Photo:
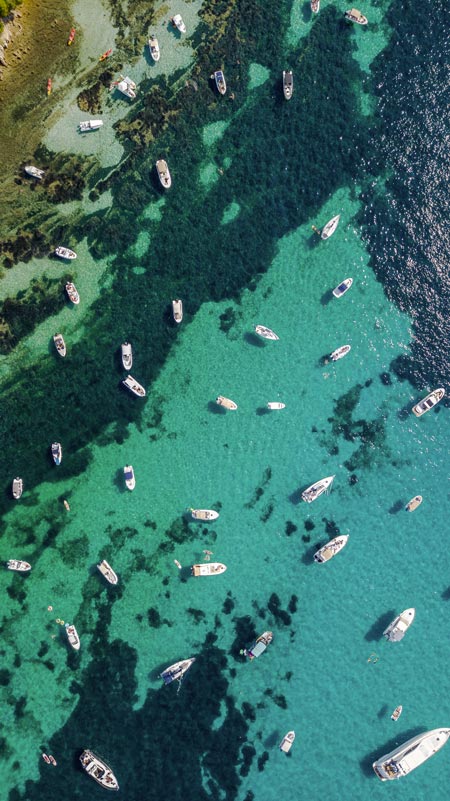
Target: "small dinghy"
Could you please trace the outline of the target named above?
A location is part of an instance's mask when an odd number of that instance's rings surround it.
[[[279,339],[278,335],[273,331],[265,326],[261,325],[255,325],[255,332],[260,336],[265,339],[272,340],[274,341]]]
[[[182,322],[183,316],[183,305],[181,299],[176,299],[172,301],[172,308],[174,321],[178,324]]]
[[[193,519],[197,520],[208,521],[214,520],[219,517],[219,513],[215,510],[203,509],[191,509],[190,511]]]
[[[12,490],[13,498],[17,500],[18,499],[20,498],[23,492],[23,479],[19,477],[17,477],[13,479],[12,486]]]
[[[65,625],[68,641],[71,646],[74,650],[80,650],[80,642],[78,634],[74,625],[65,623]]]
[[[283,738],[281,742],[279,747],[281,751],[288,754],[290,750],[295,739],[295,731],[289,731]]]
[[[78,292],[75,286],[72,282],[65,283],[65,290],[69,299],[74,305],[78,305],[80,301],[80,297]]]
[[[229,399],[223,396],[219,395],[216,399],[216,403],[221,406],[229,410],[236,410],[238,407],[236,403]]]
[[[418,508],[418,506],[422,503],[423,499],[422,495],[417,495],[408,502],[405,508],[405,510],[411,512]]]
[[[343,345],[331,353],[329,357],[331,361],[337,361],[341,359],[349,353],[351,349],[351,345]]]
[[[403,709],[402,705],[398,705],[392,714],[391,716],[391,720],[396,721],[398,720],[402,712],[402,708]]]
[[[66,347],[64,339],[62,335],[60,334],[55,334],[53,337],[54,342],[57,352],[61,357],[65,357],[66,355]]]
[[[278,410],[283,409],[285,408],[285,404],[281,402],[268,402],[266,407],[270,410]]]
[[[9,559],[6,564],[7,569],[18,572],[29,572],[31,569],[31,564],[23,560]]]
[[[134,490],[136,482],[135,481],[135,477],[133,467],[130,465],[126,465],[124,468],[124,477],[126,486],[130,491]]]
[[[121,352],[122,364],[125,370],[130,370],[132,366],[133,361],[132,354],[132,348],[130,343],[126,342],[121,345]]]

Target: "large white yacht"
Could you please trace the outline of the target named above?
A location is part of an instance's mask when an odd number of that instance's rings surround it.
[[[123,379],[122,384],[134,394],[140,397],[145,397],[146,391],[142,385],[138,382],[129,374],[126,379]]]
[[[388,641],[397,642],[403,639],[405,633],[414,620],[415,616],[415,608],[410,608],[405,610],[393,620],[385,630],[383,634]]]
[[[412,407],[412,411],[417,417],[421,416],[432,408],[441,401],[445,394],[445,390],[442,388],[438,388],[430,393],[424,398]]]
[[[115,83],[116,89],[129,98],[133,100],[136,96],[136,83],[127,76],[125,77],[121,77],[121,80]]]
[[[335,476],[334,475],[322,479],[316,482],[312,485],[302,492],[302,500],[303,500],[309,503],[315,500],[329,488],[334,480]]]
[[[6,562],[6,567],[10,570],[18,572],[27,572],[31,570],[31,564],[27,562],[22,560],[11,559]]]
[[[24,168],[25,172],[32,177],[39,179],[43,178],[45,174],[43,170],[36,167],[32,165],[26,165]]]
[[[398,779],[408,774],[427,760],[441,749],[446,743],[450,735],[450,727],[441,729],[436,729],[417,735],[396,748],[373,763],[373,769],[380,780],[384,781]]]
[[[193,519],[197,520],[208,521],[214,520],[219,517],[219,513],[215,510],[203,509],[190,509],[191,514]]]
[[[163,679],[165,686],[171,683],[175,680],[180,681],[184,675],[191,666],[195,660],[195,658],[191,658],[184,660],[182,660],[166,668],[160,675]]]
[[[66,631],[69,643],[74,650],[80,650],[80,642],[78,634],[76,629],[74,625],[66,623],[65,626]]]
[[[209,563],[197,564],[193,565],[191,569],[192,575],[196,577],[214,575],[218,575],[226,571],[227,567],[223,563],[213,562],[207,562]]]
[[[274,331],[267,327],[262,325],[255,325],[255,332],[260,336],[265,339],[272,340],[279,340],[278,335]]]
[[[343,358],[349,353],[351,349],[350,345],[346,344],[346,345],[341,346],[331,353],[329,357],[331,361],[337,361]]]
[[[320,563],[328,561],[340,551],[347,543],[349,535],[342,535],[333,539],[317,551],[314,555],[314,561]]]
[[[339,223],[340,215],[336,215],[326,224],[322,230],[321,237],[324,240],[328,239],[335,231]]]
[[[126,342],[121,344],[121,352],[122,364],[125,370],[129,371],[131,369],[133,361],[132,351],[132,347],[130,343]]]
[[[80,756],[80,761],[83,768],[97,783],[106,788],[112,790],[118,790],[119,788],[118,782],[114,774],[106,763],[98,757],[90,750],[85,749]]]

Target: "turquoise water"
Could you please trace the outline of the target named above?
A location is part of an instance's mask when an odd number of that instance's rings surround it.
[[[195,193],[173,141],[170,159],[177,167],[171,195],[145,204],[136,172],[113,185],[111,219],[77,248],[82,260],[73,267],[83,303],[47,319],[3,362],[12,382],[21,363],[29,366],[30,382],[16,408],[19,421],[34,413],[37,426],[20,434],[14,469],[24,476],[25,490],[20,503],[5,500],[0,558],[26,558],[34,565],[29,577],[3,572],[2,761],[3,794],[10,799],[95,798],[101,790],[78,770],[79,751],[89,746],[111,764],[126,799],[274,799],[293,792],[312,798],[379,798],[390,790],[377,781],[370,766],[374,759],[415,733],[450,724],[444,666],[448,653],[446,618],[450,589],[443,549],[448,492],[448,413],[443,404],[418,421],[410,412],[411,404],[444,378],[446,363],[433,372],[439,349],[430,336],[420,339],[425,355],[417,355],[418,284],[399,304],[401,274],[386,270],[384,258],[407,248],[417,264],[424,242],[403,231],[396,217],[391,244],[385,226],[374,225],[387,204],[396,210],[395,181],[387,186],[380,153],[371,154],[375,188],[370,195],[367,176],[344,154],[330,176],[330,161],[318,149],[317,164],[298,155],[315,144],[301,139],[304,95],[298,85],[288,110],[275,98],[277,75],[253,65],[240,113],[222,109],[204,126],[191,119],[197,155]],[[448,763],[447,749],[394,787],[401,799],[441,799]],[[115,349],[128,337],[134,348],[133,374],[148,387],[144,403],[119,390],[120,371]],[[381,632],[396,614],[414,605],[417,617],[401,644],[385,643]],[[168,664],[192,656],[198,657],[180,688],[162,686],[158,675]],[[347,548],[327,565],[314,564],[313,552],[337,533],[349,533]],[[188,567],[203,560],[205,549],[228,567],[223,576],[193,579]],[[382,18],[386,33],[354,30],[358,58],[365,40],[373,55],[389,39],[390,16]],[[336,475],[331,493],[308,505],[300,501],[301,489],[330,473]],[[138,222],[123,234],[128,250],[112,252],[109,223],[119,213]],[[273,642],[260,659],[245,663],[239,652],[267,628],[274,632]],[[331,5],[324,4],[310,35],[313,43],[340,24]],[[67,363],[53,361],[47,342],[58,325],[69,335]],[[309,7],[294,4],[282,34],[292,37],[288,22],[301,17],[301,42],[308,41]],[[120,576],[117,589],[103,585],[94,565],[105,557]],[[60,620],[75,623],[82,641],[79,655],[68,651]],[[220,519],[207,525],[191,522],[188,508],[217,508]],[[339,212],[342,218],[334,236],[324,243],[312,232]],[[62,439],[64,459],[58,471],[44,456],[52,439]],[[185,320],[176,330],[170,320],[170,299],[179,296],[185,300]],[[258,138],[256,156],[248,143],[264,112],[271,137]],[[257,322],[277,331],[279,342],[261,342],[252,331]],[[277,749],[284,734],[294,728],[297,736],[289,758]],[[133,464],[137,488],[130,494],[123,486],[123,465]],[[330,291],[349,275],[355,280],[346,296],[336,301]],[[234,399],[239,410],[225,413],[213,403],[218,393]],[[324,361],[336,347],[349,343],[352,351],[337,364]],[[390,49],[388,65],[372,64],[374,81],[398,65]],[[405,502],[420,492],[425,502],[411,515],[404,511]],[[294,74],[309,57],[308,48],[295,53]],[[56,755],[58,768],[50,768],[39,758],[42,751]],[[336,110],[334,123],[346,138],[355,118],[341,124]],[[136,183],[136,195],[124,202],[127,179]],[[282,400],[287,408],[267,413],[266,403]],[[403,717],[394,725],[389,714],[403,703]],[[427,251],[427,277],[434,270],[433,253]],[[290,151],[290,124],[300,139]],[[410,214],[417,214],[415,194],[409,193]],[[89,247],[106,256],[94,262]],[[6,398],[4,430],[10,425]]]

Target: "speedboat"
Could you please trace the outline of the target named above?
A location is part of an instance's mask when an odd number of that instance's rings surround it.
[[[251,660],[260,656],[266,649],[268,645],[272,642],[273,638],[273,634],[271,631],[267,631],[258,637],[252,646],[248,649],[244,649],[243,654]]]
[[[183,307],[182,300],[178,299],[172,301],[172,305],[173,315],[174,321],[178,324],[182,322],[183,316]]]
[[[78,305],[80,301],[80,297],[78,292],[75,286],[71,281],[65,284],[65,289],[70,301],[75,305]]]
[[[85,132],[89,131],[96,130],[103,126],[103,120],[86,120],[88,121],[83,121],[79,123],[79,128],[80,132]]]
[[[132,393],[140,397],[145,397],[147,391],[130,375],[128,375],[127,378],[122,381],[122,384],[128,388]]]
[[[321,234],[321,238],[324,240],[328,239],[335,231],[338,225],[340,219],[340,215],[336,215],[326,224],[322,230]]]
[[[133,467],[130,465],[126,465],[124,468],[124,475],[126,486],[130,491],[134,490],[135,486],[135,477]]]
[[[392,719],[395,723],[398,720],[401,714],[403,709],[402,705],[398,705],[400,706],[397,706],[391,716],[391,721]]]
[[[384,631],[383,635],[388,641],[397,642],[403,639],[405,633],[415,619],[415,608],[409,608],[404,611],[394,619]]]
[[[115,585],[118,583],[118,577],[112,568],[106,560],[102,560],[101,562],[96,565],[99,571],[105,578],[110,584]]]
[[[58,246],[55,250],[55,255],[63,259],[72,260],[76,258],[77,258],[77,254],[72,250],[68,248],[62,246]]]
[[[262,325],[255,325],[255,332],[260,336],[265,339],[272,340],[279,340],[279,337],[271,329],[266,327]]]
[[[311,0],[311,9],[312,13],[318,13],[320,9],[320,0]]]
[[[208,562],[210,563],[197,564],[192,566],[191,571],[193,576],[198,577],[203,576],[218,575],[226,571],[227,567],[224,564],[216,562]]]
[[[221,406],[229,410],[236,410],[238,407],[236,403],[229,399],[223,396],[219,395],[216,399],[216,403]]]
[[[208,521],[214,520],[219,517],[219,513],[215,510],[201,509],[191,509],[190,511],[193,519],[197,520]]]
[[[119,788],[118,782],[114,774],[107,764],[93,753],[91,750],[85,749],[79,757],[83,769],[99,784],[103,787],[112,790],[118,790]]]
[[[164,684],[167,685],[175,681],[180,681],[184,675],[191,666],[195,660],[195,658],[191,658],[184,660],[180,661],[166,668],[160,675],[161,678],[163,678]]]
[[[268,402],[267,404],[267,408],[271,410],[278,410],[283,409],[285,408],[285,404],[281,402]]]
[[[73,26],[70,31],[69,37],[67,43],[70,46],[74,40],[76,32],[76,30]]]
[[[333,557],[346,545],[349,535],[342,535],[333,539],[317,551],[314,555],[314,561],[318,563],[323,563],[330,560]]]
[[[69,643],[73,649],[78,651],[80,648],[80,642],[78,634],[74,625],[65,623],[65,627]]]
[[[166,189],[170,188],[172,180],[171,179],[171,175],[167,163],[164,159],[161,159],[156,162],[156,166],[158,177],[162,186]]]
[[[438,388],[427,395],[424,399],[420,401],[412,407],[412,411],[417,417],[421,416],[432,408],[441,401],[445,394],[445,390],[442,388]]]
[[[12,486],[12,494],[13,496],[16,500],[20,498],[23,492],[23,479],[19,477],[17,477],[13,479]]]
[[[24,167],[25,172],[29,175],[33,177],[38,179],[42,179],[44,176],[44,171],[32,165],[28,165]]]
[[[222,95],[225,95],[226,91],[226,83],[223,71],[220,70],[215,71],[213,76],[215,81],[218,92]]]
[[[57,443],[52,443],[51,448],[51,452],[55,465],[59,466],[61,464],[62,458],[62,449],[61,444],[56,442]]]
[[[281,742],[279,747],[281,751],[288,754],[290,750],[295,739],[295,731],[289,731],[283,738]]]
[[[367,25],[368,20],[358,9],[352,8],[344,13],[345,18],[350,21],[362,25]]]
[[[6,564],[7,569],[18,572],[27,572],[31,570],[31,564],[23,560],[9,559]]]
[[[286,100],[290,100],[292,96],[293,90],[293,73],[291,69],[287,71],[283,71],[283,90],[284,96]]]
[[[136,96],[136,83],[127,76],[125,78],[121,76],[121,80],[114,83],[118,91],[119,91],[130,99],[134,99]]]
[[[353,282],[353,278],[347,278],[338,285],[333,291],[334,297],[339,298],[343,296],[350,288]]]
[[[171,21],[174,27],[175,27],[182,33],[186,33],[186,27],[184,22],[180,14],[177,14],[172,17]]]
[[[334,480],[335,476],[334,475],[329,477],[324,478],[316,482],[305,490],[303,491],[301,496],[303,500],[309,503],[315,500],[328,489]]]
[[[126,342],[121,344],[121,352],[122,364],[125,370],[131,369],[132,365],[132,348],[130,343]]]
[[[351,349],[351,345],[345,345],[338,348],[334,351],[331,353],[329,357],[331,361],[336,361],[341,359],[346,355],[348,354]]]
[[[422,503],[423,499],[422,495],[417,495],[408,502],[405,508],[405,510],[411,512],[415,510]]]
[[[157,63],[160,59],[160,50],[158,41],[156,37],[150,36],[148,40],[148,45],[151,57]]]
[[[400,779],[422,764],[441,749],[446,743],[450,735],[450,728],[436,729],[417,735],[396,748],[373,763],[375,773],[381,781]]]
[[[56,349],[58,353],[61,357],[65,357],[66,355],[66,347],[64,339],[62,335],[60,334],[55,334],[53,337],[54,342]]]

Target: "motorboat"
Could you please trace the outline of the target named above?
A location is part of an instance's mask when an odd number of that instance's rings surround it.
[[[122,384],[130,390],[134,394],[140,397],[145,397],[146,391],[141,384],[140,384],[129,374],[126,379],[123,379]]]
[[[151,57],[157,63],[160,59],[160,50],[158,41],[155,36],[149,36],[148,45]]]
[[[210,563],[197,564],[193,565],[191,569],[192,576],[198,577],[203,576],[218,575],[226,571],[227,567],[224,564],[216,562],[208,562]]]
[[[314,555],[314,561],[318,563],[323,563],[328,561],[338,553],[347,543],[349,535],[342,535],[333,539],[317,551]]]
[[[402,640],[407,630],[415,619],[415,608],[409,608],[404,611],[394,619],[384,631],[383,635],[388,641],[395,642]]]
[[[441,729],[435,729],[415,736],[396,748],[373,763],[375,773],[381,781],[398,779],[407,775],[426,761],[443,747],[450,736],[450,727]]]
[[[183,305],[181,299],[172,300],[172,305],[173,315],[174,321],[178,324],[182,322],[183,316]]]
[[[99,58],[99,62],[106,60],[112,53],[112,48],[110,48],[102,54]]]
[[[339,223],[340,215],[336,215],[326,224],[322,230],[321,235],[322,240],[325,240],[332,236],[336,229]]]
[[[401,714],[403,709],[402,705],[400,705],[396,707],[391,716],[391,721],[392,719],[395,723],[398,720]]]
[[[134,490],[136,482],[135,481],[135,477],[133,467],[130,465],[126,465],[124,468],[124,477],[126,486],[130,491]]]
[[[260,635],[249,649],[244,649],[243,654],[251,660],[260,656],[266,649],[273,639],[273,634],[271,631],[267,631]]]
[[[6,564],[7,569],[18,572],[27,572],[31,570],[31,564],[23,560],[9,559]]]
[[[445,390],[442,388],[438,388],[427,395],[427,396],[412,407],[412,411],[417,417],[421,416],[432,408],[441,401],[445,394]]]
[[[346,278],[334,289],[332,293],[334,297],[339,298],[343,296],[351,287],[353,282],[353,278]]]
[[[291,749],[293,743],[295,739],[295,731],[289,731],[283,738],[281,742],[279,747],[281,751],[285,753],[289,753]]]
[[[326,491],[331,485],[335,477],[334,475],[322,479],[316,482],[305,490],[303,491],[301,496],[303,500],[309,503],[315,500]]]
[[[319,12],[320,8],[320,0],[311,0],[311,12],[315,14]]]
[[[268,327],[261,325],[255,325],[254,329],[257,334],[263,338],[266,339],[275,341],[279,339],[278,335]]]
[[[284,409],[286,405],[287,404],[285,404],[281,402],[268,402],[266,407],[270,410],[277,410]]]
[[[118,790],[119,786],[118,782],[114,774],[107,764],[97,756],[90,750],[87,749],[82,752],[79,758],[82,766],[86,773],[90,776],[99,784],[103,787],[110,790]]]
[[[176,680],[176,681],[180,681],[187,671],[195,661],[195,658],[191,658],[179,661],[168,667],[159,675],[163,680],[165,685],[169,684]]]
[[[112,568],[106,560],[102,560],[101,562],[96,565],[99,571],[110,584],[115,585],[118,583],[118,577]]]
[[[70,31],[69,37],[67,43],[70,46],[73,42],[76,34],[76,30],[73,26]]]
[[[121,344],[121,352],[122,364],[125,370],[130,370],[132,366],[133,359],[132,354],[132,348],[130,343],[126,342]]]
[[[345,18],[350,21],[356,23],[360,25],[368,25],[368,20],[358,9],[352,8],[344,13]]]
[[[44,176],[44,171],[32,165],[25,165],[24,170],[28,175],[37,179],[42,179]]]
[[[74,625],[65,623],[65,627],[69,643],[74,650],[78,651],[80,648],[80,642],[78,634]]]
[[[65,290],[67,294],[69,299],[74,305],[78,305],[80,301],[80,297],[78,292],[75,286],[72,282],[67,282],[65,285]]]
[[[219,517],[219,513],[215,510],[203,509],[191,509],[190,511],[193,519],[198,520],[205,521],[209,521],[217,519]]]
[[[343,345],[331,353],[329,357],[331,361],[337,361],[341,359],[349,353],[351,349],[351,345]]]
[[[61,464],[62,458],[62,447],[60,443],[56,442],[51,444],[51,452],[54,463],[58,466]]]
[[[58,353],[61,357],[65,357],[66,355],[66,347],[64,339],[62,335],[57,333],[53,337],[54,342],[56,349]]]
[[[60,258],[68,260],[72,260],[77,258],[77,254],[72,250],[68,248],[62,246],[58,246],[55,250],[55,254]]]
[[[293,92],[293,74],[292,70],[283,71],[283,90],[284,96],[286,100],[290,100],[292,96]]]
[[[50,761],[50,762],[53,766],[57,766],[57,764],[56,760],[53,755],[50,754],[48,757]]]
[[[162,186],[166,189],[170,188],[172,181],[170,172],[168,166],[167,162],[163,159],[159,159],[156,163],[156,167],[159,180]]]
[[[236,403],[229,399],[223,396],[219,395],[216,399],[216,403],[221,406],[229,410],[236,410],[238,407]]]
[[[223,71],[221,70],[216,70],[213,75],[218,92],[222,95],[226,95],[226,83]]]
[[[81,121],[79,124],[79,128],[80,132],[86,132],[96,130],[103,126],[103,120],[88,120],[86,121]]]
[[[47,764],[51,764],[51,762],[49,756],[45,753],[40,754],[46,763]]]
[[[180,14],[177,14],[172,17],[171,21],[174,27],[175,27],[182,33],[186,33],[186,27],[184,22]]]
[[[21,477],[17,477],[13,479],[12,486],[12,492],[13,498],[17,500],[18,499],[20,498],[23,492],[23,480]]]
[[[418,506],[422,503],[423,499],[422,495],[417,495],[408,502],[405,508],[405,510],[411,512],[418,508]]]
[[[67,500],[65,498],[63,501],[64,509],[65,507],[66,511],[70,511],[70,506]]]
[[[118,91],[119,91],[126,96],[131,99],[135,99],[136,95],[136,83],[129,78],[128,76],[124,77],[121,76],[121,80],[116,82],[114,84]]]

